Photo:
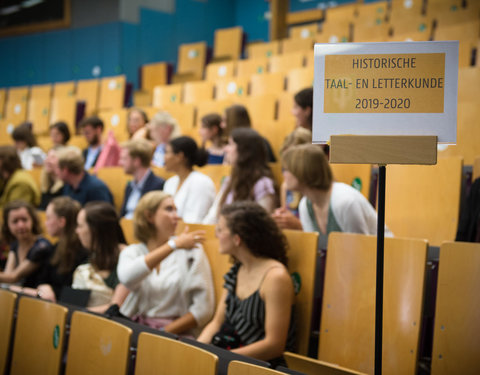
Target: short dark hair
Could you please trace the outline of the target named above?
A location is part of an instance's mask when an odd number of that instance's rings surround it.
[[[206,150],[199,148],[193,138],[186,136],[181,136],[171,140],[169,143],[174,153],[177,154],[181,152],[183,153],[188,167],[190,168],[194,166],[194,165],[203,166],[207,163],[208,157],[208,153]]]
[[[85,118],[80,122],[79,126],[80,128],[81,129],[87,126],[91,126],[94,128],[101,128],[103,131],[104,127],[104,124],[102,120],[98,117],[96,116],[93,116]]]
[[[314,88],[310,87],[301,90],[295,94],[294,99],[295,103],[301,107],[301,108],[305,109],[309,107],[312,108],[313,106],[313,89]]]
[[[1,161],[0,170],[2,172],[6,172],[10,175],[14,173],[17,169],[22,169],[21,161],[18,155],[17,151],[14,146],[6,145],[0,147],[0,163]]]
[[[29,147],[33,147],[37,145],[37,143],[34,135],[32,130],[33,124],[30,122],[24,122],[17,126],[13,131],[11,135],[14,141],[21,141],[25,142],[28,146]]]
[[[271,258],[279,261],[287,267],[288,258],[286,254],[288,245],[285,237],[269,213],[257,203],[252,201],[238,201],[231,204],[223,206],[219,214],[226,220],[227,226],[232,234],[238,235],[252,254],[259,257]]]
[[[60,121],[50,125],[49,129],[52,130],[52,129],[56,129],[62,134],[63,138],[63,142],[62,142],[64,145],[67,144],[71,136],[70,133],[70,131],[67,124],[65,122],[61,121]]]
[[[29,215],[32,221],[32,233],[35,235],[41,234],[42,230],[39,219],[37,215],[36,210],[33,205],[27,202],[19,200],[15,200],[8,203],[4,206],[3,212],[3,216],[2,235],[5,241],[10,243],[16,240],[15,236],[11,233],[8,224],[8,218],[11,211],[16,210],[22,208],[26,208]]]

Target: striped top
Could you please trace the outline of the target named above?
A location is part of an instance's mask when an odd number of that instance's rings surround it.
[[[236,292],[237,275],[241,264],[235,263],[224,277],[225,281],[224,286],[228,292],[226,300],[226,314],[225,318],[228,323],[235,328],[236,333],[239,335],[241,341],[240,346],[244,346],[260,340],[265,337],[265,304],[260,295],[260,287],[248,297],[242,300],[237,297]],[[286,350],[290,351],[294,349],[295,337],[293,305],[286,345]]]

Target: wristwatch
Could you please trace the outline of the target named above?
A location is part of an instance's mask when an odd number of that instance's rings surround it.
[[[169,245],[172,250],[173,251],[177,249],[177,247],[176,243],[174,239],[169,239],[171,240],[168,240],[167,244]]]

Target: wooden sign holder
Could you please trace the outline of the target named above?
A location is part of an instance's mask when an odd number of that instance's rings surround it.
[[[437,164],[437,136],[374,136],[352,135],[335,135],[331,137],[330,152],[330,163],[379,164],[377,211],[377,246],[376,269],[376,292],[375,315],[375,375],[380,375],[382,371],[382,345],[383,323],[384,255],[385,202],[386,164],[409,164],[432,165]]]

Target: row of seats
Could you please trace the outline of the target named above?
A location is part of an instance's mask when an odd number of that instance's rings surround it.
[[[98,111],[116,108],[121,108],[125,105],[126,87],[126,77],[122,76],[108,77],[97,79],[62,82],[50,84],[16,87],[5,89],[0,89],[0,125],[5,128],[13,127],[24,121],[31,121],[34,125],[34,133],[38,135],[47,134],[49,125],[57,121],[63,121],[67,123],[72,134],[76,133],[75,127],[80,113],[77,113],[77,103],[82,102],[82,114],[90,115]]]
[[[292,365],[295,361],[312,362],[316,365],[339,371],[329,362],[357,371],[340,373],[373,373],[374,339],[375,271],[376,237],[343,233],[334,233],[330,236],[325,271],[318,357],[322,362],[308,361],[292,354],[286,353],[287,364]],[[465,243],[445,243],[441,245],[435,311],[435,323],[433,340],[432,375],[456,373],[476,374],[480,368],[480,361],[476,353],[476,333],[480,328],[479,309],[475,293],[480,286],[480,245]],[[384,298],[383,373],[415,374],[420,347],[420,336],[424,304],[427,251],[427,242],[424,240],[394,238],[385,240],[385,278]],[[129,360],[130,340],[132,329],[89,314],[74,311],[70,328],[66,374],[87,373],[125,373]],[[34,366],[37,374],[43,366],[59,368],[67,313],[67,308],[22,296],[19,304],[12,359],[12,374],[33,373],[24,366]],[[306,349],[311,310],[314,281],[316,234],[293,231],[284,231],[290,244],[296,247],[290,250],[290,269],[301,288],[296,303],[300,354]],[[182,374],[195,368],[196,373],[215,374],[215,360],[211,360],[210,372],[201,372],[199,354],[187,354],[186,350],[196,350],[171,340],[139,332],[137,342],[136,375],[153,368],[167,367],[170,373]],[[217,265],[212,268],[217,296],[224,264],[228,268],[227,259],[219,259],[218,246],[211,226],[194,226],[207,230],[205,248],[210,261]],[[10,332],[11,314],[1,313],[3,332]],[[12,303],[4,302],[6,292],[1,292],[2,308],[13,310]],[[34,315],[22,314],[23,304],[33,306]],[[184,369],[178,358],[189,358],[189,367]],[[2,335],[2,348],[8,347],[8,335]],[[56,356],[54,361],[47,356],[50,351]],[[318,374],[324,372],[309,372],[296,366],[307,374]],[[122,333],[113,334],[109,327]],[[46,338],[36,332],[46,332]],[[161,350],[157,345],[169,345]],[[113,354],[119,348],[120,354]]]

